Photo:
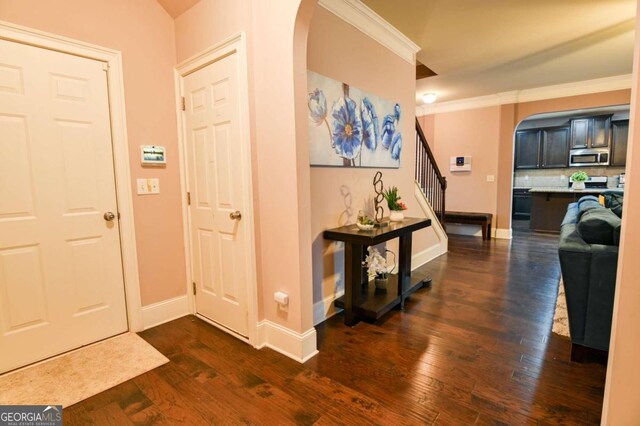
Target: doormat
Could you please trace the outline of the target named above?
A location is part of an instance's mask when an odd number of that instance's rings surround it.
[[[565,291],[562,279],[560,279],[557,299],[555,312],[554,314],[552,332],[559,335],[569,337],[570,335],[568,317],[567,309],[566,304],[566,300]]]
[[[60,405],[67,407],[133,378],[170,361],[143,339],[133,332],[120,335],[0,376],[0,405]]]

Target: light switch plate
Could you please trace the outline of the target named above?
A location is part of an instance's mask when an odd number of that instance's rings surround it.
[[[160,190],[159,179],[157,178],[140,178],[136,180],[137,194],[140,195],[144,195],[159,194]]]
[[[493,175],[487,175],[486,180],[488,182],[494,182],[495,180],[495,176]]]

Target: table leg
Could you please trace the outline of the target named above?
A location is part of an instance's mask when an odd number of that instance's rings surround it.
[[[398,282],[398,294],[401,298],[400,308],[404,309],[405,296],[404,295],[404,288],[409,288],[410,284],[411,270],[412,237],[412,233],[405,233],[399,237],[399,259]]]
[[[351,326],[357,324],[359,321],[356,311],[357,298],[361,290],[362,274],[362,261],[363,249],[362,245],[345,242],[345,300],[344,304],[345,318],[345,325]]]

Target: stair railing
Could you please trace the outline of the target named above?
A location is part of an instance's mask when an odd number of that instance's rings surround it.
[[[417,118],[416,119],[416,156],[415,179],[419,184],[425,196],[431,205],[437,216],[441,224],[444,224],[445,206],[445,196],[447,185],[446,179],[439,170],[438,166]]]

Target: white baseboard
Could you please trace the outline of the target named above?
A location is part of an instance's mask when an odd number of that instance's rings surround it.
[[[342,311],[342,309],[339,309],[334,306],[334,301],[338,298],[342,296],[345,292],[341,292],[334,295],[333,294],[313,304],[313,310],[314,326],[324,321],[338,313]]]
[[[258,343],[256,347],[259,349],[267,347],[280,353],[298,362],[303,363],[310,359],[318,353],[317,348],[316,329],[312,328],[303,333],[297,333],[271,321],[263,320],[258,323]]]
[[[447,252],[448,250],[448,241],[446,240],[441,243],[433,246],[413,255],[411,263],[412,271],[423,265]]]
[[[189,314],[188,299],[187,295],[184,295],[142,307],[142,323],[145,330],[181,317]]]
[[[495,236],[496,239],[508,239],[508,240],[512,239],[512,229],[510,228],[508,229],[496,229]]]

